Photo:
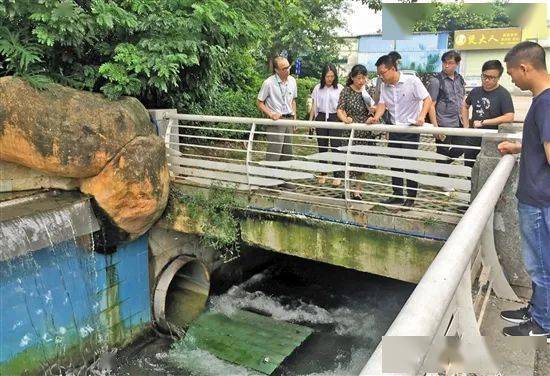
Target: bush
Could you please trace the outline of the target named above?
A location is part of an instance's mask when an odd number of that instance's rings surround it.
[[[298,117],[296,117],[300,120],[309,120],[309,115],[307,111],[307,99],[310,98],[312,92],[315,85],[319,83],[319,78],[310,77],[297,78],[298,91],[297,106]]]
[[[244,90],[239,91],[227,88],[214,93],[209,102],[202,106],[196,105],[190,108],[190,113],[196,114],[237,117],[260,118],[264,118],[264,116],[257,106],[257,95],[263,82],[262,78],[255,76],[250,86]],[[297,105],[298,119],[303,120],[308,120],[307,105],[307,101],[314,87],[318,83],[318,79],[309,77],[297,78],[298,92]],[[213,137],[248,139],[247,133],[209,130],[206,129],[193,132],[192,134]],[[214,128],[237,129],[248,130],[251,126],[242,124],[217,123]],[[262,130],[263,126],[258,126],[257,129]],[[186,133],[190,135],[189,129]]]
[[[187,194],[177,190],[171,190],[170,205],[174,205],[179,202],[185,205],[189,217],[192,222],[199,224],[204,232],[201,236],[201,241],[204,245],[217,251],[222,259],[228,260],[238,256],[239,252],[240,228],[236,213],[236,210],[245,206],[245,202],[237,198],[235,189],[224,187],[217,183],[213,183],[205,196],[202,192],[196,192],[191,194]],[[174,206],[177,210],[179,206]]]

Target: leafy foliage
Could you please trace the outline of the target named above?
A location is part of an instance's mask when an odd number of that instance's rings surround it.
[[[26,79],[35,87],[39,89],[43,89],[51,82],[46,75],[40,74],[40,70],[37,66],[42,60],[42,52],[39,45],[21,37],[20,33],[11,31],[5,27],[0,27],[0,55],[4,56],[4,62],[0,67],[12,72],[15,76],[20,76]]]
[[[222,90],[216,90],[212,95],[210,101],[202,104],[197,104],[190,108],[190,112],[196,114],[202,114],[222,116],[247,117],[258,118],[264,117],[257,106],[257,95],[264,79],[256,75],[254,82],[248,88],[241,90],[226,89]],[[303,120],[308,120],[307,106],[306,103],[314,87],[320,79],[305,77],[297,79],[298,91],[297,107],[298,119]],[[248,139],[248,133],[243,133],[227,131],[221,131],[204,128],[202,129],[188,129],[185,134],[213,137],[244,139]],[[250,126],[237,124],[222,123],[216,125],[214,129],[219,128],[248,130]],[[184,142],[190,142],[192,143],[198,140],[191,138],[186,138]],[[263,130],[263,126],[258,125],[257,130]],[[209,142],[206,140],[199,140],[202,143]]]
[[[112,99],[126,94],[136,96],[148,107],[176,107],[181,111],[188,111],[193,108],[212,108],[225,114],[235,114],[241,109],[240,115],[251,115],[256,112],[254,102],[245,104],[243,98],[250,98],[250,92],[257,89],[257,82],[266,76],[270,57],[287,50],[290,58],[302,57],[304,74],[318,74],[323,64],[335,60],[337,42],[333,31],[341,25],[340,13],[344,0],[43,0],[4,0],[0,7],[0,58],[4,61],[0,68],[0,74],[23,76],[40,84],[51,80],[80,89],[102,92]],[[236,104],[228,105],[233,100],[237,100]]]
[[[469,7],[461,1],[459,2],[449,3],[433,2],[433,12],[423,19],[417,22],[413,27],[414,31],[425,31],[429,32],[444,31],[450,31],[483,28],[494,28],[511,26],[511,22],[510,17],[505,13],[505,1],[497,1],[491,4],[488,12],[479,12],[480,7]]]
[[[16,74],[26,72],[32,63],[34,68],[45,72],[59,82],[83,89],[101,91],[112,99],[122,95],[136,95],[146,103],[154,106],[177,100],[199,100],[208,95],[212,88],[220,83],[223,71],[227,66],[226,57],[239,48],[253,48],[264,39],[261,24],[248,18],[244,9],[258,3],[251,0],[241,0],[230,3],[222,0],[185,1],[171,0],[41,0],[8,0],[0,5],[0,21],[10,29],[2,32],[2,53],[10,63],[3,67],[3,74]],[[12,50],[10,46],[24,48]]]
[[[361,0],[362,3],[366,5],[371,9],[378,11],[382,10],[382,6],[383,0]],[[400,0],[401,3],[417,3],[418,0]]]
[[[323,64],[335,61],[339,40],[335,35],[334,30],[343,26],[343,21],[341,14],[345,7],[345,0],[280,0],[273,2],[274,12],[278,16],[270,19],[270,26],[272,30],[269,47],[264,53],[268,59],[273,57],[284,51],[288,52],[289,60],[294,60],[299,57],[304,61],[303,69],[303,75],[319,75]],[[314,65],[309,64],[310,61],[315,62]]]
[[[297,111],[298,112],[297,117],[300,120],[309,120],[309,115],[307,111],[307,100],[310,96],[313,89],[315,85],[319,83],[319,78],[304,77],[297,80],[298,86]]]
[[[204,232],[201,237],[202,243],[206,246],[214,249],[220,252],[221,257],[227,260],[238,256],[239,228],[239,223],[234,211],[245,205],[237,199],[234,189],[226,188],[214,183],[210,188],[207,196],[200,192],[189,194],[184,194],[178,191],[172,191],[173,198],[179,202],[185,204],[190,219],[196,223],[200,223]]]

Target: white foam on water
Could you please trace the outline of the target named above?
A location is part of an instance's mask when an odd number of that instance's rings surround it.
[[[174,343],[171,350],[170,349],[166,356],[159,354],[155,355],[159,358],[166,360],[189,373],[191,376],[216,376],[223,375],[240,376],[257,375],[257,374],[243,367],[237,366],[220,359],[208,352],[197,348],[192,344],[193,340],[186,337],[178,342]]]
[[[244,289],[245,288],[250,287],[257,283],[261,282],[272,275],[272,273],[270,269],[268,269],[254,275],[247,280],[237,286],[239,286]]]
[[[336,325],[335,330],[336,334],[341,335],[349,335],[367,338],[374,338],[379,336],[376,329],[378,326],[372,313],[363,311],[355,311],[348,308],[342,307],[330,311],[330,313],[333,318]]]
[[[215,297],[211,299],[211,309],[222,314],[230,315],[239,309],[247,308],[251,308],[268,313],[276,320],[311,323],[316,324],[332,323],[333,321],[328,311],[320,307],[306,303],[300,300],[291,305],[281,303],[281,297],[275,297],[269,296],[260,291],[250,292],[246,291],[239,286],[233,286],[226,294]]]
[[[21,347],[25,347],[26,346],[30,343],[31,339],[31,336],[27,333],[21,338],[19,346]]]
[[[317,373],[313,373],[301,376],[340,376],[359,375],[361,371],[367,362],[370,355],[370,353],[367,349],[361,348],[359,349],[352,349],[351,353],[351,357],[349,362],[345,363],[338,362],[334,369],[321,372]]]
[[[327,309],[298,300],[288,304],[282,302],[287,300],[284,296],[272,297],[260,291],[250,292],[245,290],[243,286],[247,287],[250,280],[242,284],[231,288],[225,294],[214,297],[210,300],[210,310],[231,316],[236,310],[250,308],[269,314],[276,320],[308,324],[329,324],[334,325],[336,334],[358,336],[369,338],[375,337],[376,327],[372,313],[363,311],[356,311],[346,308]]]

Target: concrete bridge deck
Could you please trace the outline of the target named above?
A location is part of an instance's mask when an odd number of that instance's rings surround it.
[[[257,201],[252,197],[246,206],[237,210],[239,226],[240,240],[248,245],[345,267],[415,283],[418,282],[443,244],[445,239],[452,230],[454,224],[442,222],[426,222],[422,219],[403,218],[386,213],[371,213],[347,211],[343,208],[308,205],[307,209],[294,201],[286,201],[283,197],[270,203],[270,209],[261,206],[267,202]],[[185,202],[176,202],[171,205],[170,221],[164,219],[162,226],[183,233],[200,235],[204,231],[200,222],[190,218]],[[179,184],[176,189],[182,192],[196,192],[200,188]],[[242,198],[247,197],[241,193]]]

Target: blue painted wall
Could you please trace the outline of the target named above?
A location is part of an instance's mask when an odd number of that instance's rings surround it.
[[[0,374],[10,374],[21,370],[22,364],[28,363],[27,368],[55,363],[57,357],[67,356],[84,358],[86,353],[105,346],[121,345],[130,341],[151,321],[149,285],[147,237],[143,236],[135,241],[119,246],[116,252],[110,255],[103,255],[87,250],[72,240],[33,252],[21,257],[0,263]]]
[[[375,62],[380,56],[394,50],[398,51],[402,56],[401,69],[412,69],[421,72],[436,72],[441,70],[441,64],[440,57],[447,49],[447,42],[450,35],[446,32],[441,33],[425,34],[412,34],[409,39],[401,40],[389,40],[383,39],[382,35],[368,35],[360,37],[359,41],[358,62],[365,65],[369,71],[376,71]]]

